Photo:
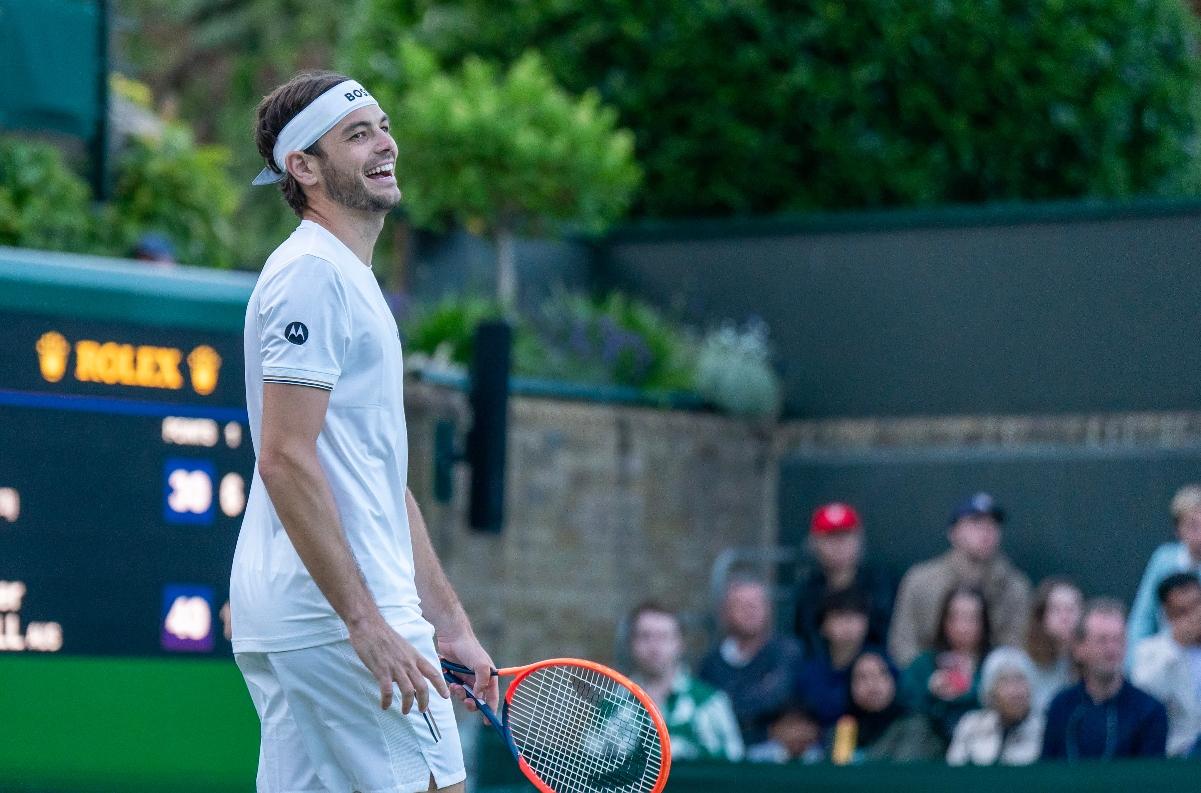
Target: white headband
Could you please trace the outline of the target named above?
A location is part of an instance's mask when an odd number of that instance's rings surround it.
[[[281,172],[266,167],[252,181],[253,186],[282,182],[286,173],[285,158],[291,151],[302,151],[310,147],[347,115],[360,108],[379,104],[357,81],[347,80],[326,91],[293,117],[280,132],[273,150],[273,160]]]

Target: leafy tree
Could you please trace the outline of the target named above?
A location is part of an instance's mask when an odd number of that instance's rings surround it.
[[[1176,195],[1197,192],[1201,90],[1196,20],[1181,0],[809,0],[785,4],[730,0],[520,0],[499,13],[489,0],[360,0],[354,31],[382,31],[418,19],[414,35],[449,63],[476,56],[514,62],[530,47],[539,49],[557,80],[570,92],[595,88],[636,134],[638,158],[647,171],[638,210],[655,216],[702,215],[1087,196]],[[387,52],[375,62],[387,68]]]
[[[105,211],[110,219],[108,245],[113,252],[126,254],[144,232],[154,230],[166,234],[176,246],[177,260],[189,264],[228,268],[235,264],[233,220],[240,193],[228,175],[229,150],[218,146],[197,146],[189,130],[173,123],[165,127],[160,137],[132,138],[119,161],[112,199]]]
[[[0,137],[0,245],[58,250],[94,250],[96,229],[91,206],[91,191],[86,181],[69,167],[59,150],[48,143],[12,137]]]
[[[616,128],[616,112],[603,107],[594,91],[575,99],[556,85],[538,55],[528,52],[504,72],[479,59],[468,58],[455,73],[440,72],[432,58],[418,47],[407,45],[402,50],[404,73],[397,89],[376,85],[376,94],[394,91],[399,95],[387,103],[398,122],[392,128],[400,149],[400,168],[409,216],[416,225],[436,228],[451,218],[475,233],[488,234],[496,243],[498,262],[498,296],[503,306],[511,306],[517,293],[513,245],[517,231],[544,232],[566,222],[588,232],[599,232],[624,212],[641,175],[632,155],[632,135]]]
[[[227,171],[233,176],[239,198],[233,232],[237,254],[235,266],[257,269],[277,244],[295,227],[296,218],[280,198],[267,189],[250,189],[249,182],[262,166],[251,132],[254,109],[262,96],[300,69],[329,68],[348,13],[344,3],[316,3],[296,0],[114,0],[117,62],[126,62],[150,87],[164,115],[186,120],[200,142],[222,146],[227,152]]]
[[[90,187],[64,158],[59,149],[48,142],[10,137],[0,137],[0,244],[35,248],[127,256],[140,236],[148,231],[158,231],[171,239],[181,262],[227,268],[235,262],[232,223],[239,193],[227,174],[228,151],[218,146],[197,146],[189,129],[178,123],[165,123],[159,132],[127,139],[114,167],[114,192],[108,204],[94,205]],[[113,84],[126,97],[141,95],[138,84],[118,79]]]

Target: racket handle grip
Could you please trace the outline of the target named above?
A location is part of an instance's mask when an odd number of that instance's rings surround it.
[[[467,667],[440,658],[444,678],[449,684],[462,686],[465,693],[475,704],[483,716],[501,735],[515,760],[520,761],[520,754],[512,738],[503,721],[484,701],[477,697],[468,683],[457,675],[466,674],[474,676],[474,671]],[[493,676],[498,676],[497,669],[492,670]]]
[[[443,670],[453,672],[459,674],[475,675],[475,671],[471,668],[448,660],[444,658],[440,658],[439,660]],[[498,676],[498,671],[494,667],[491,671],[491,676]]]

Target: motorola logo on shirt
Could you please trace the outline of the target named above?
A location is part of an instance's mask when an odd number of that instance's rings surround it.
[[[284,333],[285,338],[290,342],[297,345],[301,345],[305,343],[310,335],[308,329],[302,322],[291,322],[286,327]]]

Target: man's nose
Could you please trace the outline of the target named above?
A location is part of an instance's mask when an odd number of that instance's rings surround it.
[[[397,152],[397,145],[393,137],[388,133],[384,133],[381,137],[380,142],[380,146],[378,150],[381,153],[390,153],[395,155]]]

